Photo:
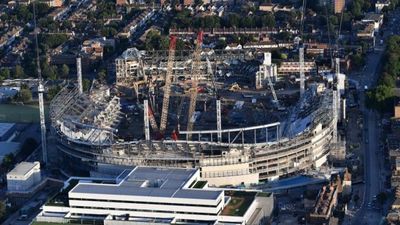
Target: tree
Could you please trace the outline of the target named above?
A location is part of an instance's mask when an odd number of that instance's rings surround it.
[[[88,91],[90,87],[91,81],[89,79],[85,78],[85,80],[84,78],[82,82],[83,90],[84,91]]]
[[[67,78],[69,74],[70,69],[69,68],[66,64],[63,64],[60,69],[60,70],[59,74],[61,78]]]
[[[51,66],[46,62],[48,61],[44,61],[42,64],[42,73],[43,77],[51,80],[55,80],[57,77],[57,71],[56,73],[57,68],[55,66]]]
[[[23,68],[20,65],[16,65],[16,66],[14,70],[13,78],[18,79],[25,77],[25,73]]]
[[[380,192],[376,197],[378,202],[381,204],[384,204],[388,197],[387,196],[385,192]]]
[[[364,59],[361,54],[354,54],[350,56],[351,62],[354,68],[357,69],[363,66],[364,64]]]
[[[51,101],[55,96],[61,89],[58,85],[57,87],[50,88],[47,93],[46,98],[49,101]]]
[[[8,153],[10,154],[5,155],[2,162],[3,167],[8,171],[10,169],[11,169],[15,162],[15,158],[13,154],[12,153]]]
[[[36,140],[32,138],[27,138],[24,142],[21,148],[21,154],[23,154],[23,156],[27,156],[26,157],[30,155],[38,146],[38,144]]]
[[[3,79],[8,79],[10,76],[10,70],[7,68],[2,68],[0,71],[0,81],[5,80]]]
[[[6,205],[4,201],[0,201],[0,220],[3,220],[6,215]]]
[[[360,197],[358,196],[360,195],[356,194],[353,196],[353,200],[356,204],[358,202]]]
[[[103,69],[99,71],[98,74],[98,78],[102,83],[106,83],[107,74],[105,69]]]
[[[203,5],[203,1],[201,0],[195,0],[194,3],[195,6],[199,6]]]
[[[17,97],[18,100],[22,102],[26,103],[32,100],[32,95],[31,91],[27,88],[22,88],[18,94]]]

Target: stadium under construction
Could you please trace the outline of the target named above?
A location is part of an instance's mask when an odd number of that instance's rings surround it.
[[[57,148],[62,154],[62,160],[72,167],[87,170],[95,170],[103,165],[181,167],[188,168],[197,167],[201,169],[201,176],[212,185],[228,185],[253,184],[263,180],[270,180],[320,167],[327,159],[337,142],[337,122],[340,117],[340,94],[344,80],[338,72],[333,80],[317,76],[309,76],[305,86],[304,74],[300,76],[300,86],[295,82],[278,89],[280,77],[276,74],[276,65],[271,62],[271,54],[249,50],[231,51],[206,51],[198,47],[192,51],[175,51],[174,41],[172,38],[169,51],[160,51],[146,52],[128,48],[116,61],[116,84],[112,86],[102,85],[94,81],[88,92],[83,92],[78,67],[78,84],[70,84],[63,88],[51,102],[50,111],[52,133],[57,141]]]

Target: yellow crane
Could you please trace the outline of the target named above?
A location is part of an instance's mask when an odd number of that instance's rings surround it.
[[[166,129],[168,117],[169,104],[171,89],[170,85],[171,86],[173,75],[173,67],[175,59],[176,40],[177,40],[176,36],[171,35],[170,37],[169,52],[167,64],[167,70],[165,80],[163,99],[162,105],[162,109],[160,125],[160,131],[161,135],[163,135]]]
[[[203,31],[200,31],[197,36],[197,40],[196,47],[194,53],[192,68],[192,75],[191,80],[192,86],[190,96],[190,100],[188,116],[188,120],[187,131],[192,131],[193,129],[194,124],[195,120],[196,119],[192,118],[196,107],[197,96],[198,90],[197,91],[198,81],[198,77],[201,71],[200,72],[201,56],[201,48],[203,40]],[[189,133],[188,138],[191,139],[191,135]]]

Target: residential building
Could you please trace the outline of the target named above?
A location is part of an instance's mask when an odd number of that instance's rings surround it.
[[[18,26],[13,26],[12,28],[0,37],[0,48],[7,46],[14,42],[15,38],[20,36],[19,35],[22,33],[23,29],[22,27]]]
[[[277,4],[267,3],[262,3],[264,4],[260,4],[259,9],[261,11],[269,12],[273,12],[273,10],[276,5]]]
[[[128,4],[127,0],[116,0],[116,5],[119,6],[124,6]]]
[[[84,41],[82,45],[81,51],[83,54],[83,56],[92,60],[99,60],[103,59],[104,51],[104,47],[109,46],[113,48],[115,47],[115,40],[113,39],[107,39],[105,37],[101,38],[98,38]]]
[[[374,35],[375,31],[374,24],[372,23],[368,23],[364,24],[359,24],[355,25],[358,26],[358,30],[357,34],[356,34],[358,38],[365,39],[374,39]]]
[[[350,195],[352,191],[352,178],[351,174],[347,168],[346,167],[345,172],[343,176],[343,180],[342,184],[343,188],[343,192],[342,190],[343,195]]]
[[[390,0],[378,0],[375,4],[375,13],[381,13],[383,8],[385,7],[389,7],[390,3]]]
[[[392,171],[391,182],[391,184],[392,188],[396,188],[400,186],[400,157],[396,157],[395,160],[394,167]]]
[[[326,43],[305,43],[306,49],[306,54],[311,55],[324,55],[325,51],[329,49],[329,45]]]
[[[1,87],[0,88],[0,103],[2,102],[6,102],[8,101],[16,95],[17,95],[20,90],[20,87],[10,86],[3,86]],[[0,125],[0,130],[2,129],[2,125]],[[0,142],[2,138],[0,133],[0,140]],[[1,134],[1,130],[0,132]]]
[[[62,6],[64,1],[62,0],[40,0],[41,2],[46,4],[50,7],[60,7]]]
[[[313,210],[312,211],[309,215],[309,222],[312,224],[324,224],[328,223],[330,218],[337,203],[337,199],[339,191],[339,185],[336,184],[341,182],[339,177],[337,181],[335,184],[332,183],[329,185],[324,186],[318,195],[316,203]]]
[[[20,192],[26,192],[40,183],[41,179],[40,164],[39,162],[21,162],[12,170],[8,173],[7,174],[7,189],[9,193]]]
[[[337,13],[342,13],[343,9],[344,11],[345,4],[345,0],[335,0],[331,1],[333,2],[334,13],[336,14]]]
[[[281,63],[278,68],[278,74],[284,75],[293,74],[299,74],[300,70],[300,63],[297,61],[287,61]],[[317,69],[315,61],[305,61],[304,64],[304,72],[307,73],[315,73]]]
[[[106,224],[136,224],[140,225],[151,224],[197,224],[201,223],[222,224],[262,224],[269,220],[273,211],[274,199],[272,194],[256,191],[215,189],[209,188],[206,181],[200,180],[200,169],[164,169],[152,167],[137,167],[132,170],[125,170],[116,179],[88,178],[72,178],[66,183],[65,187],[55,198],[50,200],[48,204],[44,205],[35,220],[45,222],[66,222],[73,220],[83,222],[98,222]]]
[[[118,33],[118,35],[119,37],[128,38],[140,27],[144,25],[155,13],[155,10],[148,9],[143,12],[137,17],[130,22],[129,24],[124,27],[122,31]]]
[[[374,31],[377,32],[378,32],[380,28],[383,23],[384,14],[371,13],[367,13],[363,19],[361,21],[362,23],[373,24]]]
[[[16,3],[20,5],[29,5],[31,2],[31,0],[17,0]]]
[[[394,109],[394,119],[400,119],[400,104],[399,104],[395,106]]]
[[[193,5],[194,4],[194,0],[183,0],[183,5],[186,6]]]

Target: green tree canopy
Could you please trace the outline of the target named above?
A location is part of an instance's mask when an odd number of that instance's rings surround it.
[[[23,68],[19,65],[16,65],[15,69],[14,70],[13,78],[18,79],[23,78],[25,77],[25,73]]]

